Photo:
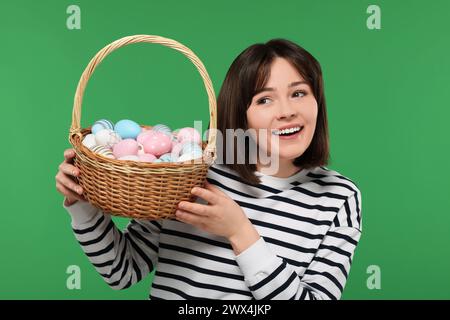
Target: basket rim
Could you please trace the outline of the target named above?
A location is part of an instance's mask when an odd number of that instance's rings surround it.
[[[96,153],[82,144],[83,137],[91,132],[87,127],[80,132],[82,136],[76,135],[70,136],[71,143],[74,147],[76,155],[84,161],[89,162],[95,167],[103,167],[110,170],[114,170],[114,167],[120,168],[121,171],[130,171],[130,173],[150,173],[146,170],[157,170],[159,171],[154,173],[162,173],[158,170],[165,170],[169,172],[177,172],[180,167],[184,171],[190,171],[189,169],[193,170],[197,167],[211,166],[205,157],[182,162],[167,162],[153,163],[128,160],[122,160],[109,158]],[[204,150],[207,146],[205,140],[202,143]]]

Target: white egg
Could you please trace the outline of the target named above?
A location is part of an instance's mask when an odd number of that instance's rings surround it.
[[[89,134],[85,136],[82,142],[83,145],[90,149],[91,149],[97,145],[96,139],[94,134]]]
[[[122,139],[117,133],[112,130],[108,129],[102,129],[95,134],[95,139],[97,143],[97,145],[101,145],[106,146],[112,148],[113,145],[121,141]]]
[[[195,154],[184,154],[179,157],[178,156],[177,162],[183,162],[197,159],[201,159],[201,154],[200,156]]]

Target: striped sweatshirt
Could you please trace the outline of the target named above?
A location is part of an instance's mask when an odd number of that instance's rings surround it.
[[[227,239],[203,231],[188,224],[175,220],[150,221],[132,218],[124,230],[118,229],[109,215],[85,201],[79,201],[70,206],[63,205],[72,217],[71,225],[75,236],[89,260],[110,287],[114,289],[125,289],[137,283],[155,269],[149,299],[295,299],[339,299],[345,286],[356,247],[361,236],[361,194],[355,183],[337,172],[324,167],[302,170],[288,178],[278,178],[256,172],[262,182],[257,185],[250,185],[241,180],[237,173],[223,165],[216,164],[209,168],[207,179],[237,202],[261,236],[259,240],[238,255],[234,253]],[[201,198],[197,202],[204,203]]]

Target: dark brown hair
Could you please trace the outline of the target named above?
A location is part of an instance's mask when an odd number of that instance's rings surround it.
[[[224,164],[237,172],[244,181],[250,184],[256,184],[260,182],[259,178],[255,175],[256,165],[249,163],[249,140],[245,144],[245,164],[238,164],[236,160],[237,154],[237,137],[232,141],[226,142],[226,129],[248,129],[246,112],[251,103],[255,93],[266,85],[270,75],[271,64],[276,57],[284,58],[291,63],[309,85],[318,104],[317,122],[313,138],[309,146],[302,155],[293,161],[296,166],[307,169],[314,167],[328,165],[329,147],[328,128],[322,71],[319,62],[307,51],[298,45],[288,40],[282,39],[274,39],[262,44],[254,44],[246,49],[234,60],[227,73],[218,97],[218,128],[223,136],[223,149],[219,145],[218,155],[219,159],[224,159]],[[232,164],[226,163],[226,152],[230,150],[234,145],[234,160]]]

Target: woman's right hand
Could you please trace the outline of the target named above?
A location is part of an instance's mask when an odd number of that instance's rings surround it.
[[[58,191],[66,197],[65,201],[65,205],[69,206],[73,204],[79,200],[85,200],[82,187],[76,182],[76,179],[79,175],[79,169],[73,165],[73,158],[75,157],[75,153],[74,149],[68,149],[64,151],[64,156],[65,160],[59,165],[59,170],[55,176],[56,182],[56,187]]]

